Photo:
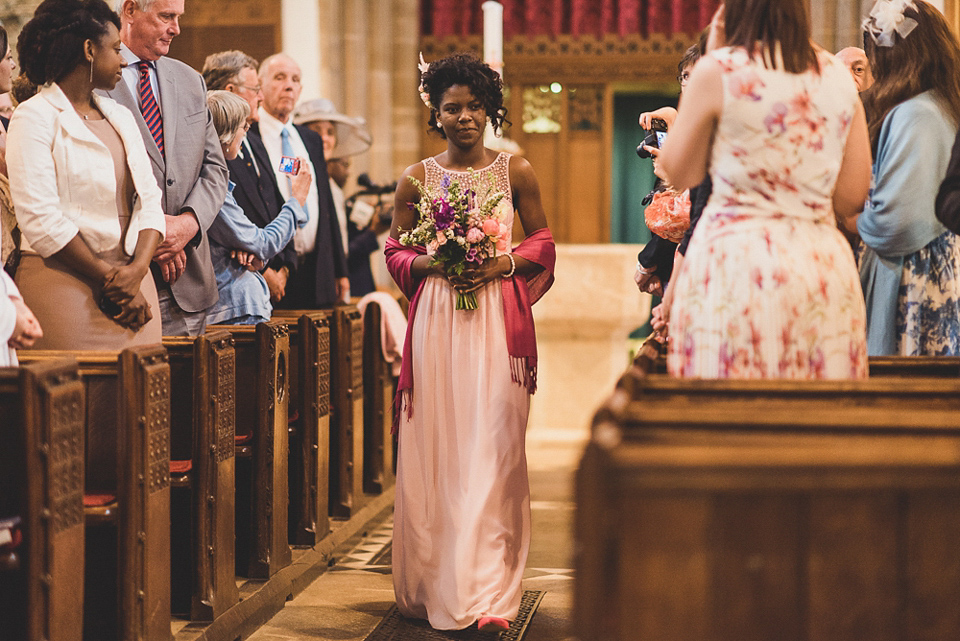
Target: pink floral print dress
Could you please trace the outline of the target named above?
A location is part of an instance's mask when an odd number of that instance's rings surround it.
[[[849,72],[830,54],[819,55],[821,70],[795,74],[769,69],[742,49],[724,48],[711,54],[723,67],[723,104],[709,161],[713,191],[686,253],[670,315],[669,371],[676,376],[710,378],[858,378],[867,376],[864,300],[851,247],[836,227],[832,198],[858,96]]]

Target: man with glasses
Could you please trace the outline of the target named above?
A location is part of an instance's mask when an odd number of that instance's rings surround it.
[[[260,227],[266,227],[279,213],[284,202],[267,152],[255,126],[248,132],[237,158],[227,162],[231,181],[236,185],[232,193],[247,217]],[[206,58],[202,72],[209,90],[226,90],[238,95],[249,103],[251,111],[250,123],[257,122],[263,95],[257,72],[259,64],[255,59],[241,51],[233,50],[212,54]],[[262,273],[270,291],[271,299],[275,304],[284,297],[288,275],[296,267],[297,258],[293,240],[277,256],[272,259]]]

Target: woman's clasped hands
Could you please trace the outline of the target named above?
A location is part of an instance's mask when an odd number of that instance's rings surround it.
[[[477,291],[489,282],[505,275],[511,270],[511,264],[505,254],[499,256],[486,259],[479,266],[465,269],[459,274],[452,273],[446,274],[447,279],[458,293],[465,294]]]
[[[149,305],[140,290],[140,286],[146,272],[132,264],[111,268],[105,275],[101,287],[101,309],[113,320],[122,326],[132,330],[137,331],[154,317]],[[104,299],[115,305],[103,302]]]

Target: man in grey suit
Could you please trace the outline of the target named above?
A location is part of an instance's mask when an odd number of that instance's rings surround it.
[[[164,335],[198,335],[205,330],[206,309],[219,300],[206,232],[218,214],[226,195],[228,171],[206,101],[206,88],[201,76],[186,64],[166,57],[171,41],[180,32],[179,19],[184,10],[184,0],[117,0],[116,10],[121,19],[122,54],[127,63],[121,82],[107,95],[132,111],[139,125],[163,198],[167,229],[164,241],[158,248],[151,267],[157,285]]]

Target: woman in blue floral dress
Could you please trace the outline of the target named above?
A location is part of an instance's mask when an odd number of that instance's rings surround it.
[[[867,307],[869,354],[934,355],[960,355],[960,238],[941,224],[935,216],[935,198],[946,173],[960,116],[960,46],[940,12],[924,1],[880,0],[865,23],[864,46],[877,82],[863,94],[871,141],[874,150],[873,189],[857,226],[863,245],[858,258]]]
[[[678,116],[659,158],[662,167],[678,190],[700,184],[708,169],[714,188],[683,261],[679,276],[671,281],[664,305],[669,327],[668,369],[676,376],[710,378],[854,378],[866,376],[865,308],[852,252],[836,223],[852,228],[868,193],[870,162],[865,115],[850,74],[840,62],[811,43],[807,11],[804,0],[728,0],[712,24],[710,52],[696,65],[681,101]],[[713,140],[710,150],[703,147],[702,140]],[[715,48],[718,39],[729,46]]]

